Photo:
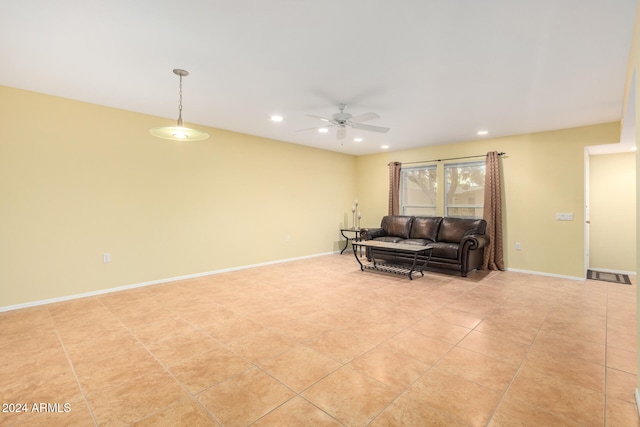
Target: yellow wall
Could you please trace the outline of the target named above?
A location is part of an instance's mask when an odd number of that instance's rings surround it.
[[[630,55],[626,78],[624,108],[625,112],[630,111],[634,111],[634,117],[624,117],[623,120],[631,120],[635,125],[635,134],[636,144],[640,139],[640,85],[636,81],[636,70],[640,69],[640,1],[636,1],[636,10]],[[638,356],[637,361],[638,372],[640,372],[640,316],[636,316],[637,352]],[[636,245],[640,245],[640,216],[636,209]],[[640,185],[638,185],[638,178],[636,173],[636,204],[640,197]],[[636,266],[640,265],[640,246],[636,246]],[[636,301],[639,308],[640,306],[640,288],[636,289]],[[636,151],[636,170],[640,160],[640,151]],[[636,381],[636,386],[640,388],[640,374]],[[636,104],[629,109],[628,103]],[[638,388],[636,388],[636,399],[638,396]],[[636,402],[640,410],[640,402]]]
[[[628,272],[636,272],[636,242],[635,238],[636,230],[636,180],[635,153],[625,153],[590,156],[590,170],[590,267],[594,269],[614,270]]]
[[[149,128],[167,124],[165,119],[0,86],[0,117],[12,126],[0,127],[0,308],[180,276],[325,253],[341,249],[340,226],[351,226],[351,207],[354,197],[359,198],[363,226],[376,226],[387,212],[388,161],[406,162],[480,154],[492,150],[508,152],[503,159],[506,263],[508,268],[583,278],[584,146],[615,142],[620,138],[618,122],[550,132],[466,142],[357,157],[205,127],[212,137],[203,142],[181,143],[150,137]],[[573,222],[555,222],[555,212],[574,212]],[[109,252],[113,261],[103,264],[102,253]],[[515,242],[520,242],[523,250],[515,252]]]
[[[381,217],[387,214],[388,204],[388,162],[395,161],[406,163],[427,160],[478,155],[491,151],[503,151],[508,154],[501,159],[502,172],[504,177],[503,199],[505,262],[510,269],[545,273],[571,277],[584,277],[584,146],[619,142],[620,126],[618,122],[605,124],[532,134],[471,141],[360,157],[356,159],[358,190],[363,208],[363,225],[378,226]],[[574,221],[555,221],[555,212],[574,213]],[[521,243],[521,251],[515,251],[515,242]]]
[[[355,191],[355,157],[206,127],[211,139],[200,142],[178,142],[152,138],[148,129],[168,124],[164,119],[0,86],[0,116],[4,125],[0,129],[0,308],[9,306],[193,274],[331,252],[339,249],[339,229],[350,217]],[[104,252],[110,252],[113,261],[103,264]]]

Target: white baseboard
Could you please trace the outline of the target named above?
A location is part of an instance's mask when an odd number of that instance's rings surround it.
[[[84,293],[30,302],[26,303],[0,307],[0,312],[4,312],[70,300],[94,296],[116,292],[142,287],[165,283],[182,280],[195,278],[258,267],[300,260],[329,255],[336,254],[340,254],[340,250],[335,251],[305,256],[266,262],[198,273],[155,280],[128,285]],[[559,275],[550,273],[518,269],[507,268],[506,271],[545,276],[580,281],[584,281],[586,278],[573,276]],[[597,269],[600,271],[621,274],[635,275],[635,272],[624,272],[601,269]]]
[[[335,254],[337,252],[328,252],[324,253],[260,263],[204,272],[155,280],[128,285],[89,292],[54,298],[7,306],[0,307],[0,312],[4,312],[43,305],[71,300],[122,291],[142,287],[182,280],[195,278],[258,267],[300,260]]]
[[[561,275],[550,273],[534,271],[524,270],[519,269],[507,268],[506,271],[516,272],[521,273],[527,274],[544,276],[557,278],[573,280],[580,281],[584,281],[586,277],[581,277]]]

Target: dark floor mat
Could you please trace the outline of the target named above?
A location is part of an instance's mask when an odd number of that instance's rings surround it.
[[[615,273],[603,272],[588,270],[587,275],[587,279],[603,281],[622,284],[631,285],[631,282],[628,275]]]

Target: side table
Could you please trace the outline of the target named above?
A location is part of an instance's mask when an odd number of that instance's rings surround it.
[[[344,248],[342,249],[340,253],[343,254],[343,253],[347,248],[350,241],[354,241],[356,242],[360,241],[360,228],[341,228],[340,231],[342,236],[346,239]],[[351,237],[350,237],[344,234],[347,233],[353,233]]]

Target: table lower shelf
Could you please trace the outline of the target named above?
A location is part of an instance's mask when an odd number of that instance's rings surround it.
[[[423,277],[424,275],[423,271],[418,269],[412,270],[410,267],[393,264],[379,263],[374,264],[373,263],[367,264],[363,263],[362,267],[363,269],[372,270],[390,273],[408,276],[411,278],[412,273],[419,272]]]
[[[357,242],[353,243],[353,249],[354,255],[362,270],[372,270],[396,274],[405,275],[411,280],[414,272],[418,272],[424,277],[423,272],[430,260],[432,249],[429,245],[423,247],[414,245],[408,245],[370,241],[365,242]],[[357,255],[357,248],[367,247],[369,263],[363,263]],[[407,262],[407,265],[388,262],[389,257],[400,259]]]

